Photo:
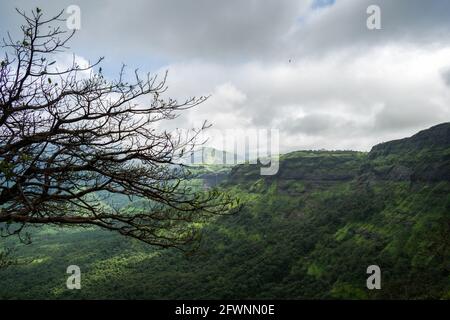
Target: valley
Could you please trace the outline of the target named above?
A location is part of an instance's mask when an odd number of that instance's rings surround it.
[[[66,228],[50,227],[29,229],[32,239],[32,244],[21,244],[13,237],[1,239],[2,248],[11,248],[17,264],[0,270],[0,298],[7,299],[450,299],[450,123],[444,123],[407,138],[375,145],[370,152],[342,151],[298,151],[281,155],[278,175],[261,177],[258,165],[241,164],[225,170],[219,166],[204,171],[198,169],[197,183],[203,187],[218,188],[239,198],[245,207],[235,215],[215,218],[202,225],[202,238],[198,244],[185,252],[173,249],[162,250],[97,228]],[[79,265],[82,273],[82,290],[69,290],[65,287],[68,265]],[[368,290],[366,286],[368,265],[380,265],[382,277],[382,290]],[[139,205],[139,201],[121,203],[125,209]]]

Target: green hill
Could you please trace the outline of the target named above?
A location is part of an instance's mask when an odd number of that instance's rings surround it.
[[[367,153],[348,151],[298,151],[281,156],[279,173],[274,176],[260,176],[258,166],[245,164],[235,166],[219,186],[241,198],[245,206],[239,214],[218,219],[204,226],[200,247],[192,256],[171,250],[161,251],[107,232],[93,229],[47,229],[34,232],[32,245],[16,245],[14,238],[3,241],[4,246],[14,247],[20,264],[0,271],[0,298],[57,298],[218,299],[222,298],[337,299],[450,299],[450,122],[420,132],[412,137],[380,144]],[[65,288],[65,268],[71,264],[79,265],[82,271],[82,289],[71,291]],[[382,276],[382,290],[366,289],[367,265],[380,265]]]

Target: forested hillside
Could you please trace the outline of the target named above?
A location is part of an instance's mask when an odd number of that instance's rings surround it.
[[[29,245],[18,244],[15,238],[2,239],[2,247],[15,247],[16,265],[0,270],[0,297],[10,299],[22,298],[161,299],[277,298],[284,299],[348,298],[353,299],[450,299],[450,123],[444,123],[405,139],[379,144],[368,153],[348,151],[298,151],[281,156],[280,171],[276,176],[260,176],[258,166],[246,164],[235,166],[218,187],[239,197],[244,204],[242,211],[235,215],[216,219],[203,226],[203,236],[197,249],[188,254],[175,250],[159,250],[114,234],[94,229],[66,229],[50,228],[31,230],[33,242]],[[379,265],[382,272],[382,290],[366,289],[366,267],[373,264]],[[66,267],[72,264],[80,266],[82,273],[82,290],[66,289]],[[138,206],[138,202],[127,205]]]

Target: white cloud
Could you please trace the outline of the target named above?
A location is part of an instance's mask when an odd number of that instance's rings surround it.
[[[156,57],[168,63],[158,71],[169,69],[169,94],[178,98],[212,94],[209,100],[166,125],[173,127],[189,127],[208,119],[217,129],[238,128],[280,128],[282,150],[305,148],[355,149],[366,150],[376,143],[412,134],[419,130],[441,122],[449,121],[450,113],[450,2],[445,0],[424,1],[418,0],[337,0],[335,4],[318,9],[311,9],[312,0],[224,1],[150,1],[138,0],[127,6],[120,2],[91,2],[80,0],[78,4],[82,11],[82,28],[73,46],[74,52],[81,48],[83,57],[98,53],[112,57],[110,65],[120,65],[122,61],[134,66],[140,66],[148,58]],[[370,31],[366,28],[366,8],[370,3],[381,6],[382,30]],[[50,12],[55,3],[42,0],[31,4],[23,1],[16,5],[23,7],[39,5]],[[71,4],[70,0],[63,0],[59,6]],[[9,15],[5,21],[12,22]]]
[[[404,136],[430,125],[445,121],[450,118],[450,90],[442,76],[442,70],[449,64],[450,48],[432,50],[406,46],[394,46],[390,45],[357,54],[351,51],[315,58],[302,59],[292,63],[251,63],[229,67],[216,64],[195,63],[169,66],[169,94],[184,97],[197,93],[205,94],[212,93],[211,99],[179,118],[179,124],[198,124],[208,118],[217,129],[238,128],[277,128],[281,130],[282,144],[283,149],[318,148],[368,149],[373,145],[381,141]]]

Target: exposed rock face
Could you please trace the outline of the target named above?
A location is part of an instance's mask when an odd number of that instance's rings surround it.
[[[450,161],[447,157],[447,160],[437,163],[432,163],[428,165],[424,165],[416,169],[411,177],[411,181],[435,181],[433,182],[442,181],[450,181]]]
[[[293,181],[304,182],[309,190],[312,187],[326,186],[338,182],[350,181],[358,175],[360,167],[365,157],[363,153],[350,151],[300,151],[283,155],[280,160],[280,166],[278,174],[271,176],[260,176],[260,165],[241,165],[234,167],[229,177],[228,183],[232,184],[237,183],[253,183],[258,180],[262,179],[268,182],[273,181],[277,181],[281,189],[289,189],[288,184]]]
[[[359,166],[362,163],[356,159],[353,153],[345,154],[343,155],[338,152],[327,152],[329,153],[317,154],[313,154],[306,156],[301,156],[294,158],[289,158],[281,162],[279,179],[290,179],[316,181],[341,181],[352,180],[357,175]]]
[[[401,165],[394,165],[390,170],[388,174],[388,179],[390,180],[399,181],[406,180],[410,180],[413,173],[411,169],[405,166]]]
[[[374,179],[384,180],[401,181],[410,181],[412,177],[413,173],[412,169],[406,166],[400,164],[392,165],[375,165],[369,162],[361,171],[361,174],[370,175]]]

